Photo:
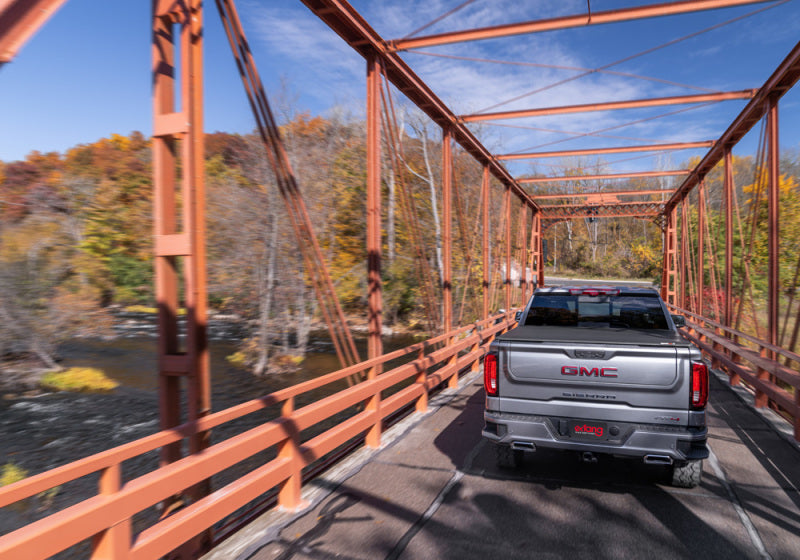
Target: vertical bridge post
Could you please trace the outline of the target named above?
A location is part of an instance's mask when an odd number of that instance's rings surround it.
[[[380,63],[377,54],[373,52],[367,57],[367,197],[366,206],[368,270],[368,324],[369,328],[368,351],[368,359],[382,355],[382,328],[381,257],[381,225],[380,150]],[[382,427],[379,414],[380,404],[380,392],[368,400],[366,409],[374,413],[376,421],[365,437],[367,446],[375,448],[380,446]],[[370,368],[367,375],[368,379],[375,379],[380,372],[378,365]]]
[[[453,322],[452,313],[453,309],[452,290],[452,206],[453,170],[452,147],[452,129],[448,126],[443,127],[442,148],[442,196],[443,264],[443,331],[448,334],[453,328]],[[458,384],[458,373],[456,370],[450,377],[448,383],[448,388],[456,388]],[[453,365],[456,363],[458,356],[454,354],[448,362]],[[452,343],[454,339],[448,338],[448,344]]]
[[[158,315],[159,394],[161,429],[171,429],[182,423],[181,382],[186,379],[187,400],[186,421],[197,421],[210,413],[210,377],[206,327],[207,323],[205,253],[205,218],[202,80],[202,48],[203,26],[201,0],[176,3],[165,0],[153,0],[153,34],[152,38],[154,131],[152,148],[153,156],[155,278]],[[207,480],[189,489],[183,498],[177,495],[164,504],[164,515],[187,501],[195,501],[208,494],[211,482]],[[189,443],[190,453],[197,453],[209,446],[210,434],[206,431],[192,434]],[[181,458],[181,443],[177,442],[161,449],[162,466]],[[209,530],[184,547],[192,553],[207,549],[210,541]],[[180,343],[177,320],[181,303],[186,307],[186,343]],[[180,110],[176,111],[176,68],[180,68]],[[176,27],[178,31],[181,60],[176,62]],[[180,187],[176,184],[180,159]]]

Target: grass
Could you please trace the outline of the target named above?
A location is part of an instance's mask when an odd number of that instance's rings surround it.
[[[9,462],[4,465],[0,469],[0,487],[9,485],[20,481],[24,479],[28,476],[28,472],[24,469],[13,463]]]
[[[142,305],[133,305],[125,307],[125,312],[156,314],[158,311],[158,309],[154,307],[150,307]],[[186,308],[179,308],[177,312],[178,316],[182,316],[186,314]]]
[[[59,372],[50,372],[45,374],[40,381],[40,386],[45,389],[55,391],[86,392],[109,392],[116,388],[119,384],[105,375],[101,370],[95,368],[81,367],[75,367]]]

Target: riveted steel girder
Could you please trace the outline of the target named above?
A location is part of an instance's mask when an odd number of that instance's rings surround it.
[[[518,179],[519,184],[529,184],[553,182],[575,181],[598,180],[626,178],[643,178],[667,176],[676,176],[688,174],[692,170],[672,170],[670,171],[657,171],[608,174],[582,175],[573,176],[545,177],[528,178]]]
[[[532,109],[464,115],[460,117],[464,122],[471,122],[555,115],[612,110],[653,107],[671,105],[714,102],[741,99],[751,99],[756,93],[756,89],[738,91],[678,96],[585,104],[555,107],[548,107]]]
[[[590,218],[646,217],[657,217],[663,212],[664,203],[653,201],[649,202],[621,202],[611,205],[574,204],[570,205],[541,205],[542,218],[546,220],[559,219]]]
[[[582,193],[555,193],[536,195],[531,196],[534,200],[572,198],[592,198],[600,196],[605,197],[634,196],[641,196],[659,194],[663,195],[668,194],[672,194],[673,189],[649,189],[647,190],[626,190],[622,191],[604,190],[600,192]]]
[[[51,17],[66,0],[5,0],[0,7],[0,65],[8,62],[16,55],[19,50],[42,25]]]
[[[517,153],[497,155],[497,159],[502,161],[511,160],[534,159],[578,156],[591,155],[598,155],[622,153],[654,152],[680,150],[699,148],[709,148],[714,145],[714,141],[706,141],[657,144],[634,146],[629,146],[587,149],[540,152]]]
[[[612,10],[541,20],[445,33],[415,38],[392,40],[389,45],[390,49],[396,51],[431,46],[486,39],[546,31],[625,21],[694,12],[750,4],[761,3],[767,0],[688,0],[681,2],[669,2],[616,10]]]

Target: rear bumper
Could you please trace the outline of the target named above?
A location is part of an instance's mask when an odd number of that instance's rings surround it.
[[[510,445],[520,449],[545,448],[607,454],[626,457],[638,457],[655,456],[668,457],[673,461],[680,462],[707,458],[709,454],[706,444],[707,427],[686,427],[667,425],[606,422],[604,437],[594,440],[572,437],[568,428],[569,419],[565,418],[503,413],[486,411],[484,415],[485,423],[482,435],[495,443]]]

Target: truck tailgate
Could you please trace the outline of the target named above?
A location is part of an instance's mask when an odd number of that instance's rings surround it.
[[[501,359],[503,378],[500,384],[500,397],[539,400],[584,400],[637,407],[686,410],[688,389],[682,386],[686,381],[679,373],[682,360],[689,360],[689,354],[682,347],[632,344],[602,345],[515,341],[512,347],[504,348]]]

